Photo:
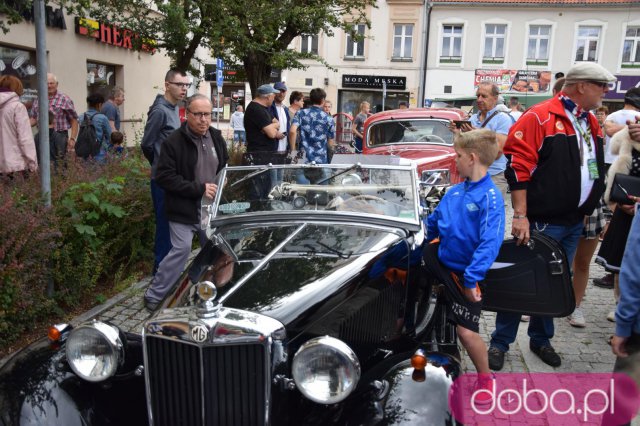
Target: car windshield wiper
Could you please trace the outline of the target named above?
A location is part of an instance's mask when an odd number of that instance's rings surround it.
[[[250,173],[242,178],[231,184],[230,187],[233,187],[237,185],[246,180],[261,174],[265,172],[266,171],[272,169],[269,167],[264,167],[262,168],[257,170],[251,173]]]
[[[329,176],[319,181],[315,182],[315,185],[319,185],[329,181],[337,177],[361,167],[361,163],[356,163],[354,164],[348,168]]]
[[[323,248],[329,252],[334,254],[338,256],[339,258],[344,259],[349,259],[353,255],[353,251],[347,252],[349,253],[344,253],[321,242],[316,242],[317,245]],[[319,253],[311,244],[307,243],[302,246],[310,250],[306,253],[309,255],[316,255]]]

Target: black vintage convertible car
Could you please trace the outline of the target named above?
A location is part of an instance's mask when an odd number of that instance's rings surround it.
[[[126,333],[111,324],[97,321],[60,327],[58,342],[40,341],[17,354],[0,371],[0,423],[8,425],[331,425],[454,424],[447,402],[450,385],[461,372],[455,329],[448,321],[441,287],[421,273],[421,247],[425,239],[422,222],[429,209],[424,196],[434,203],[436,177],[426,174],[421,185],[414,164],[355,165],[303,165],[230,167],[224,170],[216,199],[204,202],[201,217],[210,239],[175,284],[173,290],[137,333]],[[573,297],[562,251],[540,238],[536,250],[507,243],[491,277],[496,290],[486,298],[493,309],[513,309],[515,298],[523,302],[515,308],[530,313],[567,314]],[[525,296],[514,295],[513,276],[527,292]],[[561,285],[549,286],[550,277],[561,278]],[[547,303],[561,297],[565,306]]]

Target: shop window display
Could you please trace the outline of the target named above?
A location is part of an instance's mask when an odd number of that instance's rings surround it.
[[[87,62],[87,94],[98,93],[103,95],[107,100],[112,90],[116,85],[116,75],[115,77],[116,67],[112,65],[101,64],[97,63]]]
[[[0,46],[0,75],[12,75],[20,79],[24,88],[24,93],[21,99],[24,103],[30,105],[37,97],[36,63],[35,52],[10,47]]]

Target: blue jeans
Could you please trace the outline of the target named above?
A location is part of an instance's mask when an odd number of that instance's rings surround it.
[[[240,142],[244,144],[246,141],[246,134],[244,130],[234,130],[234,141],[236,142]]]
[[[169,222],[166,216],[165,209],[165,197],[164,190],[158,186],[154,179],[151,179],[151,192],[155,215],[156,226],[154,248],[154,275],[157,270],[160,263],[172,248],[170,234]]]
[[[354,143],[355,153],[361,153],[362,151],[363,145],[363,139],[356,136],[354,136]]]
[[[583,229],[584,225],[581,221],[574,225],[554,225],[535,222],[531,224],[531,230],[536,230],[558,241],[563,248],[567,257],[568,266],[570,269],[577,249],[577,245]],[[504,352],[508,351],[509,345],[515,341],[520,321],[521,314],[513,313],[498,312],[496,316],[496,322],[495,329],[492,335],[490,346],[495,347]],[[548,317],[532,316],[529,323],[528,334],[532,345],[537,347],[546,346],[550,346],[550,340],[554,334],[554,328],[553,317]]]

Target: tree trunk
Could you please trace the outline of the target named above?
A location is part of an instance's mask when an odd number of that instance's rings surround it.
[[[243,60],[245,70],[251,91],[252,97],[256,97],[256,91],[259,86],[263,84],[269,83],[270,76],[272,68],[270,64],[267,63],[267,57],[263,54],[256,52],[250,52]]]

